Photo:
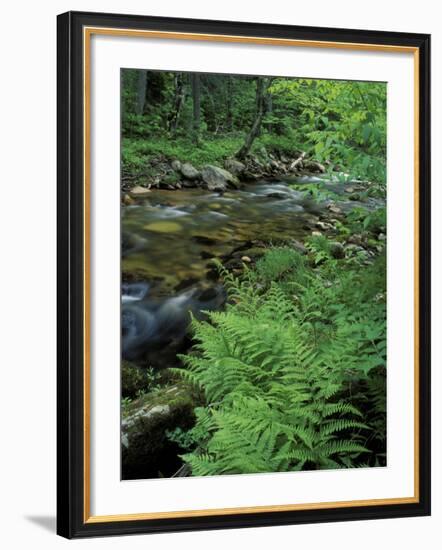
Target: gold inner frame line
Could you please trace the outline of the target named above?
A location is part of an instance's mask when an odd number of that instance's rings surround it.
[[[83,27],[83,75],[84,111],[83,115],[84,129],[83,167],[84,171],[83,186],[84,238],[84,271],[83,275],[84,293],[84,364],[83,368],[84,382],[84,401],[83,406],[84,438],[83,495],[84,523],[93,523],[216,516],[221,515],[310,510],[319,510],[360,506],[372,506],[419,503],[419,301],[419,49],[415,47],[375,44],[288,39],[213,34],[123,29],[100,27]],[[414,492],[413,496],[392,498],[278,505],[225,508],[95,516],[91,515],[90,450],[91,446],[90,433],[90,307],[90,173],[91,161],[90,154],[91,62],[91,38],[93,34],[114,36],[219,42],[244,43],[262,45],[320,48],[398,53],[412,53],[414,61]]]

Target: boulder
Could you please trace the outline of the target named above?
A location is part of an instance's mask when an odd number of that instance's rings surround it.
[[[276,192],[271,192],[267,194],[266,195],[267,198],[271,198],[280,200],[284,200],[290,197],[289,196],[287,193],[275,191]]]
[[[308,252],[307,248],[303,245],[303,243],[295,239],[291,239],[288,243],[289,246],[301,254],[306,255]]]
[[[326,231],[334,228],[332,224],[323,221],[320,221],[316,222],[316,227],[321,230]]]
[[[236,188],[239,183],[238,178],[231,173],[227,170],[211,165],[207,165],[202,168],[201,176],[208,190],[213,191],[225,191],[229,184]]]
[[[330,244],[330,252],[332,257],[336,259],[341,259],[345,258],[345,251],[344,247],[341,243],[337,242],[333,242],[331,243]]]
[[[361,194],[356,192],[351,194],[350,194],[348,198],[352,201],[360,201],[362,198]]]
[[[137,185],[130,190],[130,195],[134,197],[139,197],[146,196],[151,192],[150,188],[148,188]]]
[[[124,194],[122,201],[124,205],[129,206],[135,204],[135,202],[133,198],[130,195],[126,193],[127,194]]]
[[[179,160],[174,160],[171,162],[171,166],[174,171],[179,172],[181,171],[182,164],[181,163]]]
[[[177,384],[146,394],[129,404],[123,412],[121,427],[122,461],[122,479],[138,479],[158,477],[170,477],[180,468],[181,462],[177,455],[182,451],[177,444],[168,439],[166,432],[179,428],[188,431],[195,423],[193,395],[189,387],[181,382]]]
[[[198,186],[197,181],[195,180],[183,180],[181,183],[183,188],[194,188]]]
[[[335,214],[338,214],[342,212],[341,208],[340,208],[334,204],[328,204],[327,207],[329,211]]]
[[[325,173],[326,171],[325,167],[320,163],[318,161],[310,160],[303,160],[303,165],[305,169],[314,172]]]
[[[189,180],[194,180],[199,178],[200,176],[200,172],[196,169],[189,163],[185,163],[181,165],[180,169],[181,173],[184,177],[185,178]]]
[[[235,176],[238,176],[242,174],[245,170],[246,166],[241,162],[235,159],[227,159],[224,164],[225,169]]]

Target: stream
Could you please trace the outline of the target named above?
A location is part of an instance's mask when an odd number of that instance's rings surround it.
[[[313,183],[320,178],[306,176],[278,181],[263,181],[247,185],[242,189],[228,191],[222,194],[198,188],[175,190],[152,190],[147,198],[138,199],[135,205],[122,206],[122,347],[124,359],[137,360],[149,356],[149,364],[163,361],[161,350],[166,346],[175,352],[179,351],[188,326],[189,312],[201,317],[201,310],[219,309],[225,301],[225,291],[217,280],[217,271],[211,260],[217,258],[230,268],[245,258],[250,260],[258,248],[270,243],[303,242],[321,217],[334,217],[327,208],[329,201],[319,203],[305,199],[305,194],[289,185],[293,183]],[[357,206],[372,209],[379,206],[374,198],[362,203],[348,199],[348,184],[327,183],[326,187],[342,196],[334,203],[343,213]]]

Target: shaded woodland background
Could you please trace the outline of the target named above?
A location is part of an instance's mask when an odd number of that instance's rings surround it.
[[[384,83],[320,80],[190,73],[159,72],[125,69],[122,73],[122,121],[124,170],[133,172],[140,169],[147,158],[160,153],[198,164],[235,156],[240,160],[263,147],[289,153],[301,149],[321,162],[326,161],[332,166],[344,169],[353,176],[377,182],[386,182],[386,87]]]

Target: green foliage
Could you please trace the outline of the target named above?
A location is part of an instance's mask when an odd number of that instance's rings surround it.
[[[199,409],[196,426],[186,435],[189,452],[183,456],[195,475],[281,471],[293,471],[303,469],[351,467],[383,460],[385,427],[385,298],[379,297],[379,290],[386,287],[383,281],[368,281],[382,269],[382,263],[363,268],[332,259],[326,253],[319,267],[312,269],[301,255],[288,248],[272,248],[239,280],[223,270],[231,302],[226,311],[209,313],[209,322],[193,321],[192,326],[196,342],[192,353],[182,358],[186,368],[176,371],[205,393],[207,406]],[[327,248],[323,238],[313,239],[312,254]]]
[[[325,260],[331,258],[331,246],[330,242],[326,237],[322,235],[313,236],[308,239],[306,243],[306,248],[310,252],[315,265],[318,265]]]
[[[175,428],[177,429],[167,431],[167,435],[168,439],[178,444],[182,448],[186,450],[191,450],[196,446],[200,446],[207,443],[207,442],[210,437],[209,427],[211,424],[211,418],[206,408],[202,407],[195,407],[194,412],[197,422],[192,429],[185,431],[180,428]]]
[[[295,130],[306,150],[314,155],[319,161],[329,160],[346,168],[353,176],[375,181],[385,182],[386,170],[386,85],[382,83],[278,78],[272,84],[271,91],[278,109],[291,113],[296,120]]]
[[[223,159],[233,156],[240,148],[249,132],[256,117],[257,85],[257,77],[204,74],[199,75],[200,91],[198,114],[198,129],[195,130],[195,109],[191,73],[180,73],[147,71],[147,83],[144,96],[140,96],[138,81],[140,71],[126,68],[122,73],[122,147],[123,165],[127,170],[136,171],[146,166],[146,162],[159,155],[191,162],[199,166],[205,163],[221,163]],[[334,176],[346,180],[356,178],[385,183],[386,169],[386,83],[280,78],[273,78],[265,94],[264,115],[252,147],[252,153],[262,158],[262,150],[290,156],[302,150],[321,162],[327,161],[330,176],[335,166]],[[140,101],[144,106],[141,113],[137,106]],[[376,196],[377,190],[374,186],[370,196]]]
[[[336,199],[340,196],[328,189],[326,189],[325,185],[319,182],[315,182],[317,183],[297,184],[292,185],[296,190],[303,191],[305,196],[314,200],[320,202],[324,201],[328,199]]]
[[[121,367],[121,380],[122,396],[129,399],[128,404],[131,399],[138,397],[143,394],[153,390],[159,385],[160,374],[151,367],[147,366],[140,367],[128,361],[123,361]]]
[[[363,208],[354,208],[347,216],[347,221],[350,228],[357,229],[362,224],[363,229],[375,233],[386,232],[386,208],[384,207],[369,213]]]
[[[256,276],[259,281],[268,284],[273,281],[277,281],[287,276],[290,272],[302,270],[304,266],[304,264],[302,256],[292,249],[285,247],[280,248],[272,248],[268,250],[264,256],[257,261],[256,266]]]
[[[123,138],[122,157],[123,166],[130,171],[138,171],[147,167],[149,162],[155,158],[162,157],[170,160],[177,159],[183,162],[189,162],[196,166],[201,166],[206,163],[211,164],[221,164],[224,159],[232,157],[241,143],[241,138],[230,137],[228,138],[223,137],[201,140],[197,148],[190,140],[182,138],[178,138],[171,140],[165,137],[157,137],[154,139],[149,139],[143,140],[131,138]]]

